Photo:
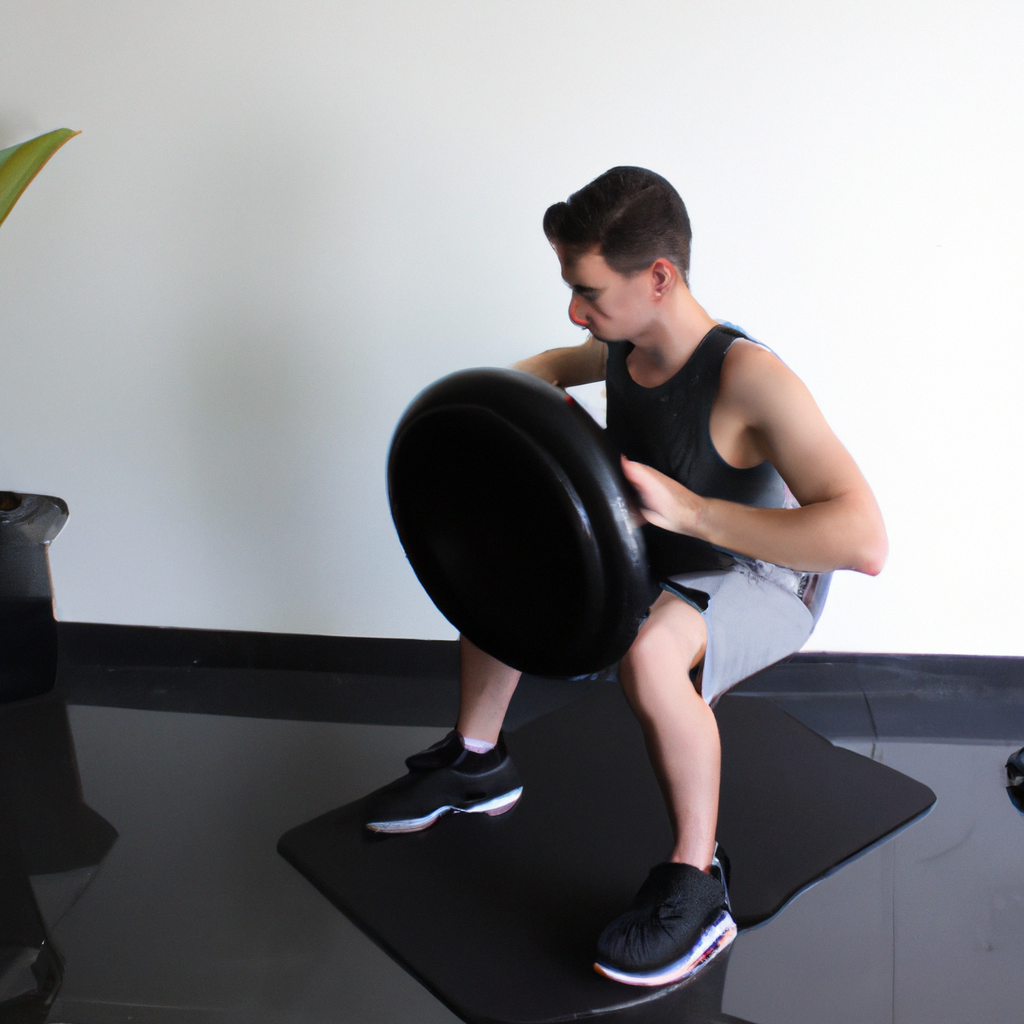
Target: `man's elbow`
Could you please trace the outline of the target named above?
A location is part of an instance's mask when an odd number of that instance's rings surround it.
[[[872,576],[876,576],[881,573],[888,556],[888,541],[884,527],[880,527],[865,538],[859,547],[855,564],[850,567],[857,571]]]

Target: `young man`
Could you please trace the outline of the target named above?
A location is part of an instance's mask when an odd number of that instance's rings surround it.
[[[550,350],[515,365],[561,387],[605,379],[608,399],[608,433],[623,453],[623,470],[640,497],[651,564],[663,589],[619,668],[622,687],[641,724],[672,823],[676,842],[666,863],[655,866],[627,913],[609,925],[598,941],[597,970],[626,984],[661,984],[687,977],[727,946],[735,934],[715,843],[720,766],[719,736],[711,706],[732,684],[800,649],[814,627],[832,570],[843,568],[877,575],[886,559],[887,539],[878,506],[861,472],[828,426],[804,385],[771,351],[712,319],[688,291],[690,225],[682,199],[664,178],[639,168],[617,166],[545,213],[544,228],[572,293],[569,317],[591,333],[581,346]],[[502,814],[516,802],[522,789],[499,732],[520,674],[461,638],[461,703],[456,729],[440,743],[408,760],[410,773],[387,790],[372,809],[368,827],[388,833],[426,828],[449,810]]]

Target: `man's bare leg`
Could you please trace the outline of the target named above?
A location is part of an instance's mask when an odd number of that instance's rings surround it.
[[[723,877],[713,866],[720,769],[720,746],[716,720],[689,678],[689,671],[699,665],[706,649],[707,633],[701,614],[674,595],[661,594],[619,668],[624,690],[641,723],[651,761],[665,797],[676,838],[669,863],[655,864],[629,909],[605,928],[598,940],[596,969],[611,979],[635,985],[667,984],[689,977],[730,945],[736,934]]]
[[[479,649],[465,637],[460,636],[460,708],[456,727],[461,736],[496,744],[509,703],[521,675],[519,671],[511,668]]]
[[[500,816],[513,808],[522,793],[522,783],[507,751],[498,741],[503,720],[520,674],[461,638],[461,688],[460,711],[456,727],[462,739],[453,732],[435,745],[406,759],[410,772],[374,794],[366,809],[365,827],[377,832],[392,833],[415,832],[432,826],[441,816],[455,811]],[[495,745],[490,749],[462,743],[470,739]]]
[[[661,594],[619,669],[625,693],[642,726],[649,755],[667,804],[675,836],[671,860],[709,871],[714,850],[720,779],[720,743],[715,716],[689,679],[689,670],[699,664],[706,648],[707,635],[702,616],[691,606],[671,594]]]

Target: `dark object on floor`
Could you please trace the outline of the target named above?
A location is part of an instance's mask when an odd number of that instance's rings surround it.
[[[15,830],[6,827],[12,815],[0,789],[0,847],[0,1019],[7,1024],[43,1024],[63,977],[63,965],[51,942],[36,901]]]
[[[640,991],[600,977],[591,970],[598,934],[627,908],[652,865],[665,859],[671,844],[671,831],[635,718],[615,686],[595,684],[593,695],[533,721],[507,737],[525,788],[517,808],[500,817],[458,815],[416,835],[380,837],[364,829],[365,800],[350,804],[288,832],[279,843],[281,853],[389,953],[466,1021],[547,1022],[614,1012],[606,1021],[711,1020],[721,1007],[706,1002],[722,971],[726,953],[685,986]],[[719,836],[730,857],[732,913],[742,928],[769,918],[799,891],[929,809],[935,794],[918,782],[860,755],[834,746],[762,698],[725,697],[718,708],[724,760]]]
[[[43,694],[53,688],[57,666],[57,629],[53,614],[52,597],[47,552],[48,545],[59,533],[68,517],[68,508],[60,498],[0,491],[0,703]]]
[[[1024,784],[1024,748],[1022,748],[1008,758],[1006,766],[1008,785],[1013,786],[1019,786]]]
[[[479,647],[510,665],[540,676],[571,677],[593,673],[618,660],[629,646],[656,593],[651,583],[632,490],[599,426],[561,390],[521,371],[478,368],[453,374],[424,390],[406,411],[396,429],[388,458],[388,488],[393,518],[410,563],[427,592],[444,615]]]
[[[63,978],[63,964],[50,939],[51,931],[87,887],[99,864],[117,837],[116,829],[83,802],[76,757],[65,705],[53,694],[0,707],[0,1020],[14,1024],[44,1020]]]
[[[1007,783],[1007,792],[1010,799],[1019,812],[1024,813],[1024,747],[1009,757],[1006,763]]]
[[[65,704],[53,694],[0,707],[0,792],[4,793],[10,817],[4,826],[17,835],[29,875],[52,881],[63,875],[97,867],[118,837],[115,828],[83,801],[77,759]],[[55,896],[53,914],[44,906],[44,917],[51,928],[59,918],[60,902]]]

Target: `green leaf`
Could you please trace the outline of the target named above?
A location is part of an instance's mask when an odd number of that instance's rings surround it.
[[[66,141],[81,132],[61,128],[7,149],[0,150],[0,225],[5,220],[11,209],[42,167]]]

